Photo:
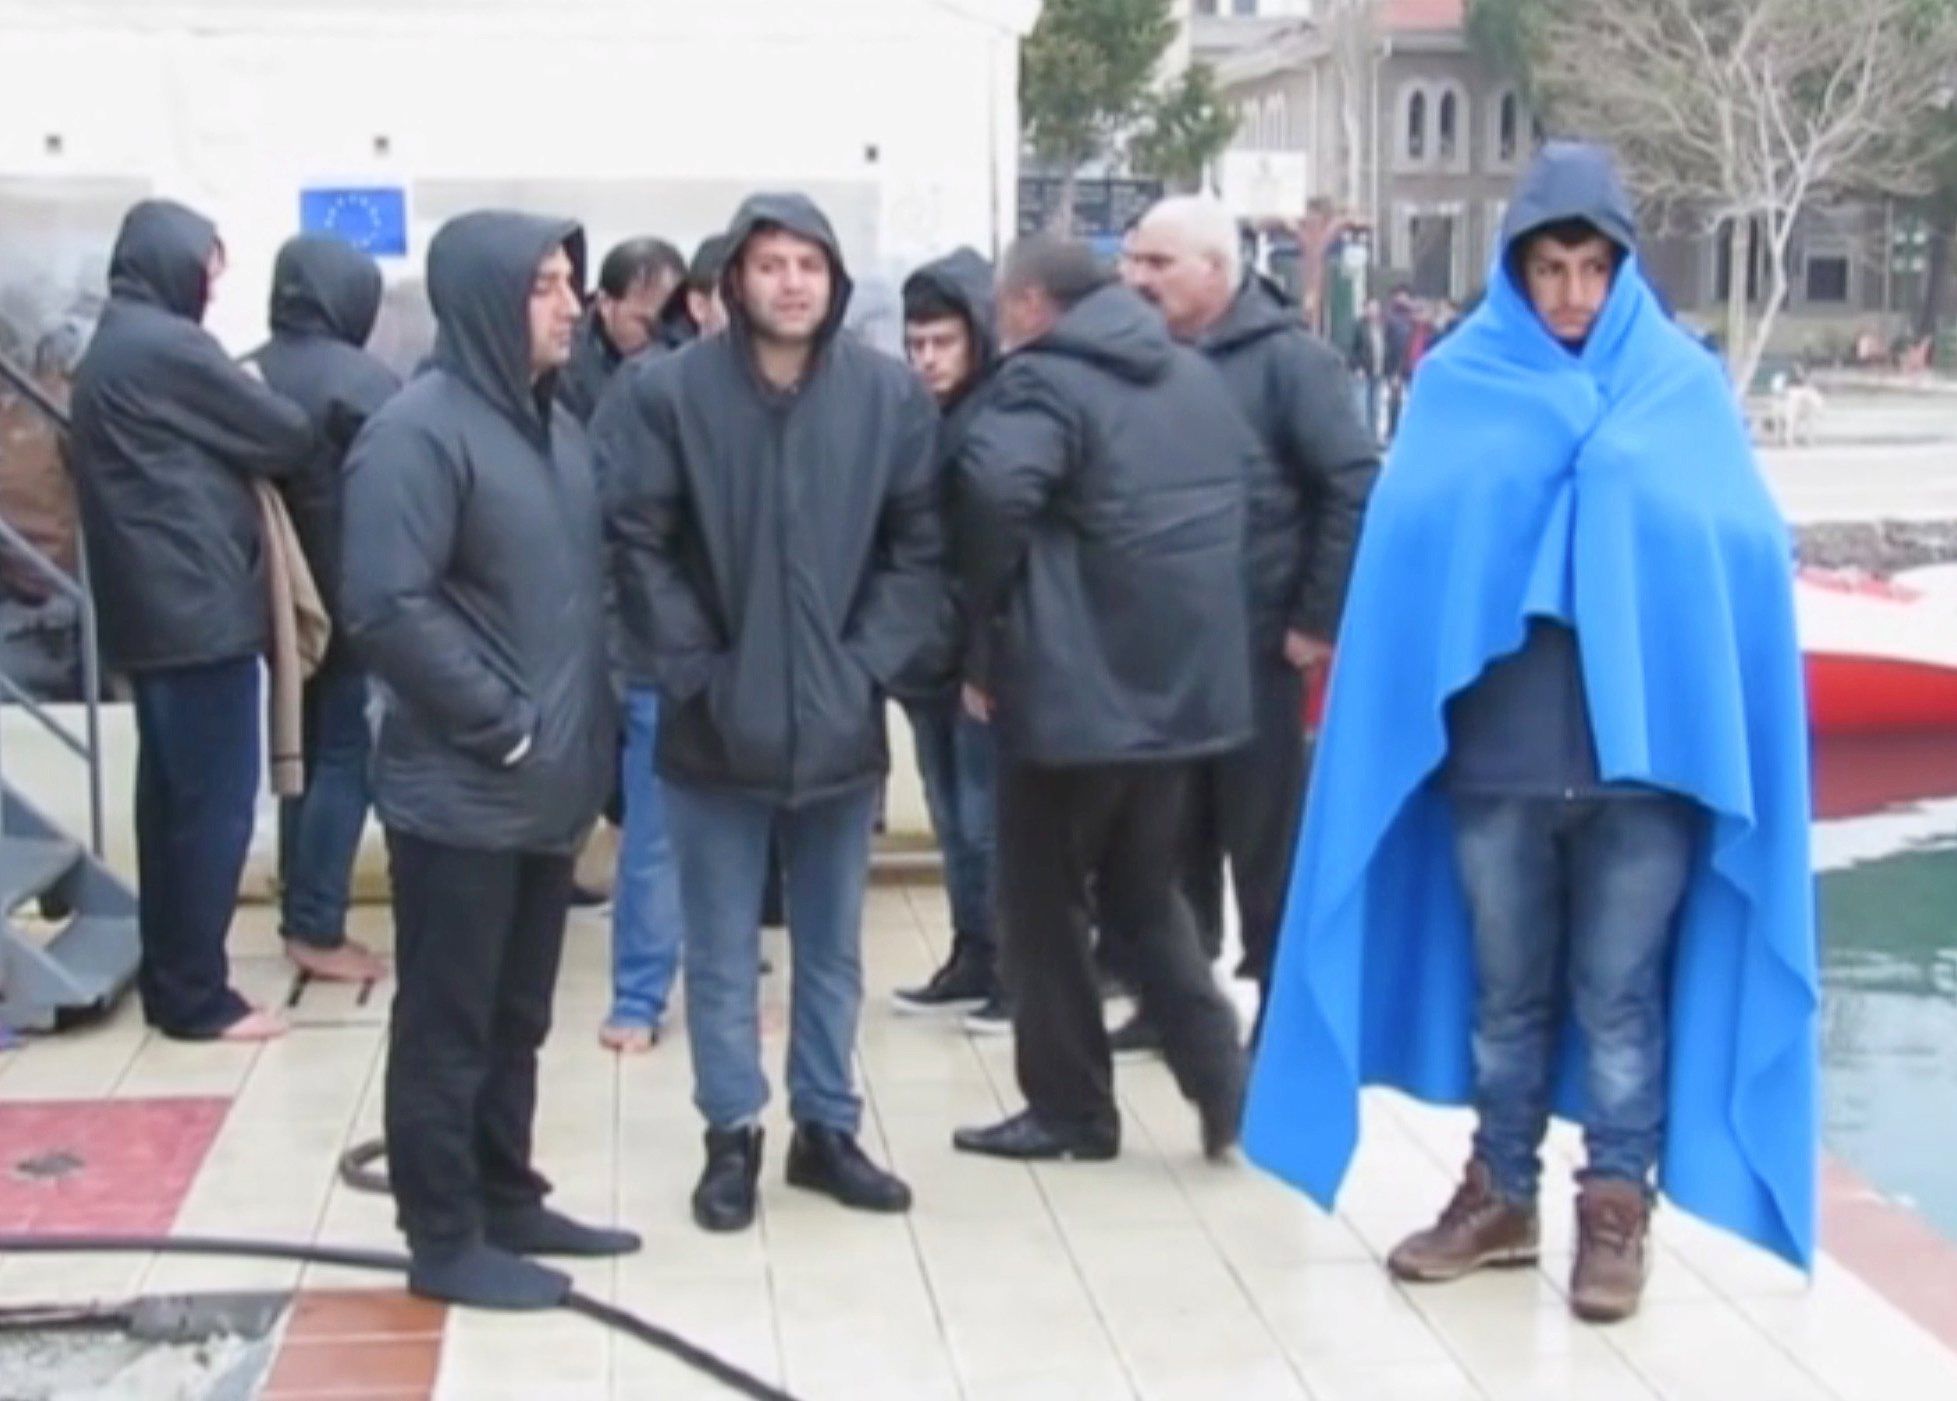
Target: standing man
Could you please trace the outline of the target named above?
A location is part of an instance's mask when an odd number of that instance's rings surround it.
[[[871,1162],[856,1142],[862,1109],[851,1068],[862,994],[861,923],[878,786],[888,766],[883,697],[933,684],[948,668],[949,608],[942,572],[934,413],[928,395],[904,367],[839,335],[850,286],[832,226],[807,197],[778,193],[749,198],[730,227],[723,285],[729,330],[630,371],[596,422],[608,498],[612,563],[629,681],[662,690],[659,761],[681,874],[689,1035],[708,1158],[691,1206],[705,1230],[741,1230],[754,1220],[768,1084],[760,1062],[758,979],[760,918],[771,834],[781,838],[794,972],[788,1079],[795,1133],[787,1155],[787,1181],[870,1211],[907,1211],[910,1189]]]
[[[428,248],[429,294],[440,331],[432,366],[373,418],[348,463],[343,607],[352,639],[378,685],[382,705],[374,786],[390,849],[399,966],[385,1083],[389,1175],[412,1258],[410,1288],[430,1297],[493,1308],[547,1308],[565,1297],[569,1278],[521,1257],[535,1253],[610,1255],[637,1249],[636,1236],[580,1226],[542,1205],[550,1185],[530,1164],[538,1051],[548,1031],[576,853],[604,801],[616,755],[616,724],[607,662],[600,512],[584,433],[553,400],[553,378],[570,357],[584,240],[575,223],[486,210],[450,220]]]
[[[641,236],[612,247],[600,267],[599,285],[577,329],[570,361],[556,379],[556,398],[582,423],[588,423],[607,385],[619,366],[657,341],[662,310],[686,277],[686,264],[677,249],[663,239]]]
[[[107,665],[132,680],[139,742],[136,805],[142,959],[138,982],[146,1019],[168,1037],[260,1041],[283,1033],[280,1020],[251,1006],[229,986],[225,945],[251,837],[260,767],[260,659],[269,638],[268,598],[254,478],[282,478],[303,467],[314,450],[307,414],[238,367],[200,324],[226,259],[214,225],[182,204],[149,199],[128,211],[111,257],[109,303],[77,373],[73,399],[73,454]]]
[[[1037,236],[1014,245],[997,291],[1005,359],[971,428],[959,462],[959,569],[969,615],[994,638],[987,693],[971,697],[975,709],[994,716],[1003,760],[999,793],[999,885],[1018,1079],[1029,1108],[997,1125],[957,1131],[959,1150],[1017,1159],[1114,1157],[1120,1125],[1090,939],[1090,890],[1104,926],[1122,938],[1124,961],[1184,1094],[1197,1105],[1205,1153],[1220,1158],[1236,1140],[1244,1071],[1235,1015],[1217,987],[1176,885],[1185,794],[1194,765],[1241,746],[1252,732],[1244,546],[1246,489],[1258,448],[1213,368],[1170,338],[1159,316],[1129,290],[1111,284],[1088,246]]]
[[[721,291],[721,278],[726,258],[727,238],[724,233],[707,236],[699,243],[687,268],[684,281],[671,292],[661,313],[657,334],[657,341],[667,349],[679,349],[699,338],[716,334],[725,329],[727,318]]]
[[[305,791],[281,804],[279,850],[283,937],[288,957],[307,974],[330,981],[366,982],[385,976],[386,963],[346,934],[352,872],[369,807],[367,681],[344,637],[340,559],[345,457],[360,429],[400,387],[394,374],[364,350],[378,314],[383,288],[382,271],[371,256],[336,238],[304,234],[285,243],[274,265],[270,320],[273,338],[250,357],[269,386],[303,407],[314,427],[317,449],[305,471],[288,480],[284,493],[310,569],[335,626],[322,666],[306,683],[304,706]]]
[[[993,905],[995,755],[990,726],[966,712],[955,676],[949,685],[905,701],[927,804],[943,855],[946,888],[952,915],[953,941],[948,959],[923,986],[896,991],[894,1001],[899,1012],[972,1011],[1008,1019],[998,981]],[[979,254],[967,247],[914,272],[903,287],[906,353],[941,410],[936,450],[942,502],[951,510],[951,474],[997,356],[992,303],[992,268]]]
[[[1386,420],[1385,437],[1389,440],[1396,434],[1415,360],[1415,306],[1411,287],[1401,283],[1392,289],[1384,316],[1385,326],[1384,380],[1386,389]]]
[[[1721,369],[1664,315],[1637,262],[1632,208],[1605,151],[1552,142],[1516,190],[1484,303],[1425,366],[1369,517],[1345,632],[1246,1131],[1253,1157],[1330,1204],[1356,1140],[1358,1085],[1373,1081],[1476,1108],[1477,1130],[1462,1182],[1434,1225],[1403,1240],[1387,1263],[1402,1280],[1439,1281],[1539,1256],[1539,1148],[1553,1107],[1581,1121],[1589,1163],[1579,1177],[1570,1307],[1593,1322],[1634,1313],[1653,1257],[1648,1218],[1658,1183],[1680,1204],[1805,1265],[1815,1242],[1816,986],[1805,705],[1792,605],[1791,548]]]
[[[1185,887],[1213,957],[1222,940],[1223,867],[1226,856],[1236,893],[1243,945],[1240,973],[1265,986],[1286,895],[1305,785],[1304,697],[1307,679],[1330,660],[1366,503],[1378,471],[1376,444],[1354,411],[1344,368],[1334,351],[1307,330],[1277,288],[1241,268],[1234,220],[1220,202],[1202,196],[1161,201],[1141,222],[1123,267],[1129,283],[1161,311],[1172,336],[1210,358],[1263,447],[1248,489],[1254,737],[1248,745],[1201,765],[1193,774]]]
[[[1381,435],[1381,390],[1386,358],[1386,329],[1381,306],[1376,299],[1368,299],[1353,329],[1347,362],[1356,380],[1355,389],[1367,429],[1377,441]]]

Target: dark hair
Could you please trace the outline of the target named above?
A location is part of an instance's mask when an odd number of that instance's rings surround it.
[[[1087,243],[1044,233],[1027,236],[1012,244],[1002,264],[1001,286],[1014,289],[1037,288],[1065,310],[1111,282],[1111,276]]]
[[[599,276],[599,289],[614,300],[628,296],[633,288],[658,275],[668,275],[677,279],[686,276],[686,262],[677,249],[667,241],[653,237],[640,237],[623,242],[610,250],[603,261]]]
[[[687,289],[705,294],[713,291],[720,279],[728,255],[730,239],[724,232],[707,236],[698,245],[686,272],[685,285]]]
[[[1524,239],[1525,246],[1541,239],[1547,239],[1566,249],[1578,247],[1594,239],[1601,238],[1611,241],[1606,233],[1590,220],[1580,217],[1572,217],[1542,225],[1528,231]]]
[[[966,311],[936,283],[928,279],[913,280],[905,286],[903,294],[903,312],[905,321],[909,323],[933,322],[949,319],[966,320]]]

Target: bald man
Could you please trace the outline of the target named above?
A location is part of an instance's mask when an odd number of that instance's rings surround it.
[[[1223,860],[1229,858],[1245,949],[1239,973],[1267,985],[1303,797],[1306,761],[1302,716],[1306,679],[1330,659],[1365,506],[1378,470],[1376,444],[1355,410],[1340,356],[1308,331],[1276,286],[1243,268],[1237,222],[1219,202],[1198,196],[1164,199],[1145,216],[1124,246],[1123,278],[1162,313],[1173,336],[1208,356],[1265,448],[1250,486],[1249,538],[1256,736],[1245,748],[1206,763],[1191,793],[1185,890],[1215,953],[1221,941]],[[1151,1039],[1145,1023],[1117,1032],[1120,1049],[1142,1049]]]

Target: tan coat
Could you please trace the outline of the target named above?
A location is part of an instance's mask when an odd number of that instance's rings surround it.
[[[319,669],[331,636],[331,623],[285,504],[275,488],[263,481],[254,483],[263,526],[270,618],[268,725],[271,788],[278,797],[296,797],[305,790],[303,707],[305,682]]]

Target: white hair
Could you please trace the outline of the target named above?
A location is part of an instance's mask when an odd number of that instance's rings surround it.
[[[1143,225],[1166,228],[1181,236],[1198,252],[1217,259],[1233,288],[1242,276],[1242,247],[1237,220],[1220,200],[1208,195],[1184,195],[1165,198],[1154,205],[1144,217]]]

